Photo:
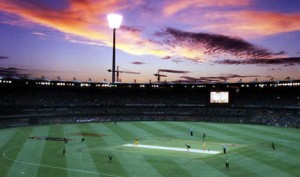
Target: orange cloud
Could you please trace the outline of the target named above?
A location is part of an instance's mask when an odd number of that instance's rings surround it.
[[[121,1],[99,1],[93,2],[86,0],[71,0],[67,8],[58,10],[47,7],[42,4],[32,3],[25,1],[19,1],[2,0],[0,3],[0,11],[3,11],[7,13],[16,15],[22,18],[21,21],[26,21],[44,26],[57,30],[66,34],[65,40],[67,40],[73,43],[80,43],[92,45],[112,45],[112,33],[107,24],[106,16],[109,12],[123,10],[121,9],[132,8],[133,4],[127,5]],[[137,55],[150,54],[161,56],[165,56],[165,51],[151,41],[142,37],[142,33],[131,29],[126,29],[124,30],[120,29],[117,34],[117,39],[118,41],[117,48],[121,49],[131,54]],[[136,1],[133,3],[139,4],[142,2]],[[18,23],[9,23],[12,25],[18,25]]]
[[[224,1],[220,0],[191,0],[187,1],[177,0],[171,0],[173,1],[168,1],[165,5],[163,12],[165,16],[170,16],[175,14],[179,12],[188,8],[194,7],[195,8],[214,7],[236,6],[244,6],[249,5],[251,0],[228,0]]]
[[[207,58],[209,57],[204,57],[204,53],[205,49],[199,48],[194,48],[189,45],[182,45],[178,46],[174,45],[175,46],[169,46],[168,44],[164,44],[157,41],[153,41],[142,36],[142,33],[134,31],[125,31],[121,29],[119,30],[117,34],[117,41],[118,39],[117,47],[122,50],[125,51],[130,54],[135,55],[152,55],[157,56],[161,58],[163,58],[167,56],[170,56],[182,58],[182,57],[189,58],[196,58],[197,56],[197,60],[202,61],[209,59]]]
[[[240,36],[244,38],[252,38],[273,35],[289,32],[298,31],[300,30],[300,13],[279,13],[271,12],[249,11],[239,11],[237,12],[230,12],[222,13],[216,12],[204,15],[204,19],[208,22],[201,25],[202,26],[197,28],[200,29],[222,34]]]
[[[87,38],[87,39],[108,41],[107,34],[106,34],[109,30],[107,26],[106,18],[106,14],[108,14],[108,9],[113,11],[117,11],[125,7],[125,5],[120,4],[119,1],[98,1],[94,2],[88,1],[71,0],[68,7],[64,9],[52,9],[42,4],[36,3],[31,3],[31,1],[18,1],[2,0],[0,3],[0,7],[1,11],[20,16],[25,20],[35,24],[37,24],[55,29],[64,33],[76,35]]]

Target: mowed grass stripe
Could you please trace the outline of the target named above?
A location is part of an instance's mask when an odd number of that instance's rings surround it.
[[[194,134],[193,138],[202,142],[203,140],[202,138],[203,132],[206,133],[206,137],[205,141],[210,141],[215,142],[226,143],[226,142],[222,136],[224,136],[224,132],[221,133],[213,129],[206,126],[206,124],[204,124],[196,122],[191,123],[179,122],[166,122],[166,126],[170,126],[177,130],[177,131],[181,131],[184,135],[182,137],[186,139],[189,137],[190,139],[190,128],[193,128]],[[202,133],[199,133],[200,132]]]
[[[44,166],[40,167],[38,175],[40,177],[67,177],[67,169],[66,171],[67,165],[66,158],[62,155],[62,151],[64,146],[63,142],[53,141],[45,141],[44,151],[41,160],[41,164],[46,165],[48,166]],[[64,137],[63,128],[64,125],[55,124],[57,125],[49,125],[49,128],[48,137]],[[60,167],[58,168],[50,168],[52,167]]]
[[[24,175],[34,177],[36,177],[38,173],[39,168],[38,164],[40,164],[40,160],[43,153],[44,148],[45,144],[45,141],[41,140],[35,140],[31,139],[28,137],[26,142],[20,147],[22,147],[19,151],[18,155],[16,159],[17,160],[11,167],[11,169],[7,175],[7,177],[14,177],[20,175],[20,176]],[[37,127],[31,130],[33,131],[31,132],[30,137],[39,136],[47,136],[49,128],[45,127]],[[37,164],[35,165],[30,165],[32,164]]]
[[[80,124],[76,125],[65,125],[64,128],[64,137],[71,138],[72,140],[66,144],[65,145],[67,152],[66,158],[67,162],[67,168],[71,169],[75,169],[79,171],[76,171],[68,170],[68,176],[70,177],[93,176],[98,176],[100,175],[89,152],[89,150],[84,142],[81,142],[80,129],[77,127],[81,125]],[[96,172],[94,173],[85,173],[87,172]]]
[[[107,123],[99,123],[95,124],[92,124],[90,125],[93,130],[96,131],[102,130],[98,133],[105,132],[105,136],[101,136],[101,138],[107,147],[108,146],[120,146],[125,143],[126,143],[126,141],[112,130],[107,126]]]
[[[266,162],[267,155],[265,153],[261,153],[262,151],[262,150],[267,152],[272,150],[270,141],[263,141],[272,138],[267,136],[268,135],[263,135],[264,138],[261,138],[261,136],[260,132],[255,131],[251,131],[251,129],[243,130],[245,129],[239,129],[241,128],[237,125],[232,125],[228,124],[230,130],[234,132],[239,133],[243,136],[245,137],[246,136],[250,137],[254,140],[251,141],[259,141],[263,140],[261,144],[255,149],[250,150],[252,151],[247,151],[239,152],[244,154],[250,152],[247,156],[248,158],[252,158],[257,161],[262,162],[260,163],[265,164]],[[224,129],[222,130],[226,131],[227,126],[222,126],[219,124],[211,124],[211,126],[215,127],[219,127],[219,129]],[[274,166],[274,168],[276,168],[279,170],[281,170],[281,168],[279,168],[283,166]],[[284,171],[284,168],[282,169],[284,173],[289,173],[286,171]],[[286,153],[287,158],[290,155]],[[259,155],[254,155],[252,154],[261,154]]]
[[[255,132],[260,135],[264,135],[269,137],[271,139],[268,141],[272,141],[274,139],[271,137],[276,137],[276,139],[280,139],[284,140],[289,139],[287,140],[298,142],[300,141],[300,137],[298,136],[299,137],[294,136],[297,134],[293,131],[292,130],[294,129],[281,128],[277,127],[259,126],[253,126],[253,128],[248,125],[249,126],[233,125],[228,125],[231,127],[237,130],[238,131],[246,131]],[[271,130],[272,128],[272,132]]]
[[[1,154],[0,159],[0,177],[4,176],[8,170],[8,168],[13,162],[6,159],[2,154],[6,149],[4,149],[9,146],[7,146],[5,147],[6,143],[7,145],[10,139],[11,140],[18,130],[17,128],[11,128],[9,129],[0,129],[0,150]]]
[[[254,155],[255,157],[254,153],[252,153],[252,157],[250,157],[247,156],[242,154],[235,154],[234,157],[238,159],[240,159],[239,160],[241,164],[246,164],[242,167],[252,169],[257,175],[258,176],[263,176],[282,177],[291,177],[293,176],[283,171],[279,170],[275,167],[273,167],[260,161],[255,158],[253,158]]]
[[[103,133],[104,132],[100,130],[96,130],[91,126],[94,124],[87,123],[83,123],[85,124],[80,124],[79,128],[81,132],[82,133],[94,135],[95,136],[86,136],[85,139],[86,139],[85,142],[88,148],[88,154],[89,152],[91,156],[94,164],[95,164],[98,172],[103,172],[105,171],[105,167],[101,164],[99,163],[104,163],[104,157],[105,159],[103,152],[103,147],[107,146],[101,136]]]
[[[285,147],[293,151],[293,153],[300,155],[299,149],[299,145],[300,145],[298,142],[300,142],[299,140],[295,140],[294,136],[299,136],[299,133],[295,132],[296,129],[286,128],[275,127],[262,126],[254,126],[255,130],[252,130],[253,131],[262,132],[259,134],[264,134],[264,132],[259,131],[258,128],[260,129],[264,129],[264,127],[266,127],[268,129],[272,129],[280,132],[284,132],[284,136],[281,136],[280,133],[268,134],[270,140],[268,142],[274,141],[275,144],[278,148]],[[238,127],[237,127],[240,131],[244,131],[244,129],[248,129],[250,132],[252,127],[253,126],[248,126],[242,125]]]
[[[3,145],[2,144],[1,151],[2,153],[6,152],[7,156],[9,156],[9,158],[16,159],[18,155],[20,148],[24,142],[26,142],[28,138],[31,133],[32,129],[32,127],[27,127],[20,129],[21,128],[16,128],[16,130],[17,130],[13,136],[11,136],[9,140]],[[6,177],[7,174],[12,170],[18,171],[19,173],[18,169],[12,169],[11,167],[14,163],[13,161],[6,159],[2,154],[1,159],[1,163],[0,167],[1,171],[0,176],[2,177]],[[15,149],[10,150],[8,149],[13,148],[16,147]]]
[[[182,122],[162,122],[160,125],[164,127],[163,129],[165,129],[169,132],[170,132],[176,136],[176,138],[185,140],[183,139],[189,140],[197,138],[195,137],[199,137],[201,136],[197,135],[196,131],[194,129],[194,133],[195,133],[193,137],[190,136],[190,128],[193,128],[191,127],[185,128],[181,126]]]
[[[158,137],[163,137],[174,138],[174,139],[178,138],[178,135],[183,133],[181,132],[180,132],[173,128],[165,125],[165,122],[141,122],[140,124],[146,129],[148,129],[148,131],[153,132],[155,135],[156,133]]]
[[[164,122],[141,122],[141,123],[137,125],[141,128],[151,132],[158,135],[155,138],[143,141],[142,139],[141,143],[145,145],[144,141],[147,144],[160,146],[177,147],[186,148],[185,144],[183,143],[187,143],[191,145],[192,149],[198,149],[202,148],[202,141],[200,141],[195,137],[191,137],[189,133],[187,133],[183,135],[183,131],[179,131],[168,124]]]
[[[254,151],[252,152],[247,153],[249,154],[243,153],[243,155],[251,156],[256,160],[273,167],[284,172],[289,174],[293,176],[295,176],[299,174],[300,165],[300,161],[299,157],[295,157],[292,153],[287,153],[280,151],[276,150],[274,151],[270,149],[268,150],[262,151],[259,147],[259,149],[252,150]],[[257,155],[253,157],[253,153],[257,154]]]
[[[216,156],[209,156],[206,158],[204,158],[204,162],[211,167],[211,168],[215,170],[208,176],[219,176],[219,174],[216,174],[216,171],[223,173],[223,175],[236,176],[240,176],[240,172],[242,171],[249,176],[258,176],[254,173],[253,173],[251,169],[243,168],[245,167],[240,166],[238,171],[237,173],[231,169],[231,170],[226,171],[225,168],[225,159],[241,151],[248,151],[246,150],[254,147],[247,145],[249,146],[244,146],[240,148],[233,151],[234,153],[231,152],[231,148],[227,146],[227,149],[229,149],[229,153],[228,151],[227,154],[220,154]],[[192,126],[195,128],[193,129],[199,129],[204,130],[208,137],[207,139],[208,145],[211,140],[211,134],[212,132],[215,137],[213,139],[215,140],[220,139],[219,141],[225,143],[223,144],[234,143],[242,143],[246,144],[247,142],[249,145],[249,141],[244,141],[239,137],[234,136],[232,132],[228,135],[226,130],[220,129],[215,127],[214,125],[226,126],[227,124],[206,123],[196,122],[182,122],[181,126],[188,128]],[[216,135],[220,136],[216,138]],[[219,138],[221,137],[222,139]],[[221,151],[221,146],[220,149]]]
[[[18,130],[17,128],[12,128],[8,129],[0,129],[0,149],[13,137]]]
[[[231,139],[226,139],[226,141],[232,141],[232,140],[241,142],[241,138],[237,138],[232,135],[236,134],[236,133],[232,128],[231,131],[228,131],[227,126],[226,128],[226,124],[224,124],[222,128],[221,127],[220,129],[218,124],[210,124],[208,125],[207,123],[206,127],[210,127],[215,130],[221,134],[222,132],[227,135],[227,134],[231,134],[231,138],[230,136]],[[185,128],[192,127],[189,124],[193,124],[192,123],[184,123],[180,125],[185,127],[187,127]],[[247,143],[247,141],[244,141],[244,143]],[[193,126],[196,126],[194,123]],[[249,134],[251,133],[249,132],[248,132]],[[188,124],[187,126],[186,124],[187,124]],[[228,135],[227,137],[229,137]],[[271,166],[270,168],[272,168]]]
[[[15,135],[18,130],[17,128],[12,128],[10,129],[0,129],[0,152],[2,152],[6,150],[4,146],[7,144],[8,144],[9,140],[11,140]],[[1,153],[0,160],[0,176],[2,177],[2,173],[3,171],[3,176],[8,170],[7,166],[12,164],[12,161],[8,161]],[[8,147],[7,145],[6,147]]]
[[[137,168],[141,170],[139,165],[142,164],[147,163],[144,160],[139,162],[132,162],[134,161],[130,158],[129,157],[130,161],[129,163],[128,158],[125,159],[120,156],[119,153],[125,154],[122,152],[114,151],[116,158],[117,156],[118,163],[120,163],[125,171],[127,172],[125,173],[123,173],[122,176],[135,176],[135,173],[131,174],[132,163],[135,163],[135,168]],[[105,131],[110,133],[114,138],[109,137],[111,136],[103,137],[103,139],[109,144],[116,142],[116,141],[120,143],[119,144],[118,146],[120,146],[126,143],[123,139],[113,132],[110,132],[113,130],[110,130],[108,125],[106,124],[97,124],[98,127],[101,126],[101,129]],[[140,154],[134,153],[134,149],[130,149],[126,148],[128,155],[132,156],[130,157],[138,156],[142,157],[143,155],[144,154]],[[143,169],[147,171],[147,172],[152,171],[151,173],[156,175],[157,176],[158,174],[156,170],[154,170],[152,166],[147,164],[147,169]],[[135,127],[135,129],[141,129],[135,126],[137,125],[136,121],[132,127]],[[142,160],[144,158],[139,158],[139,160]],[[129,152],[127,151],[132,150],[133,151]],[[115,160],[114,158],[114,162],[115,164]],[[136,131],[132,129],[131,129],[131,130]],[[137,131],[139,131],[139,130],[135,130]]]
[[[120,126],[126,130],[130,132],[135,136],[133,137],[132,138],[132,142],[135,137],[139,137],[141,139],[146,139],[150,138],[150,139],[158,137],[154,134],[145,130],[144,130],[140,128],[136,125],[138,123],[136,122],[127,123],[129,122],[124,122],[121,124],[118,125]]]
[[[131,177],[162,177],[165,175],[160,174],[157,170],[156,168],[155,168],[149,163],[145,159],[143,154],[139,154],[134,152],[134,150],[133,148],[131,153],[125,152],[121,152],[117,155],[119,156],[124,167],[125,169],[126,167],[127,174]]]
[[[210,123],[212,124],[207,124],[204,126],[208,129],[213,130],[224,140],[221,141],[226,142],[227,142],[226,145],[229,141],[230,143],[239,144],[244,144],[249,143],[249,140],[244,138],[241,138],[240,134],[236,132],[233,128],[228,128],[228,124],[223,124],[223,126],[218,126],[221,124],[214,123]],[[209,133],[208,136],[210,136]],[[187,124],[189,123],[184,123]]]
[[[124,139],[121,137],[111,129],[110,128],[110,127],[114,127],[116,126],[110,123],[101,123],[97,124],[93,124],[92,127],[97,130],[100,129],[103,131],[108,133],[110,135],[102,137],[104,142],[108,145],[111,145],[111,148],[107,150],[106,151],[107,154],[106,155],[107,161],[108,159],[108,155],[111,154],[113,155],[113,159],[112,162],[108,163],[107,162],[108,170],[109,168],[111,172],[116,173],[121,176],[131,176],[128,172],[126,166],[127,162],[128,164],[128,159],[122,159],[119,155],[119,150],[123,144],[127,143],[126,139]],[[113,167],[115,166],[118,166],[118,168]]]
[[[157,127],[158,124],[156,122],[155,126],[150,126],[150,124],[146,122],[138,122],[134,124],[136,125],[134,126],[136,126],[141,129],[146,131],[152,134],[153,135],[157,135],[155,136],[156,138],[160,136],[164,137],[167,136],[167,132],[169,131],[162,131],[154,127]]]
[[[225,167],[225,158],[220,161],[218,165],[223,164],[223,166],[222,170],[226,172],[223,173],[229,176],[238,177],[242,176],[249,177],[259,177],[261,176],[259,172],[256,171],[256,166],[254,163],[253,165],[251,161],[246,161],[245,159],[235,156],[230,155],[228,159],[229,159],[229,170],[226,170]]]
[[[285,176],[289,176],[288,172],[287,172],[279,167],[282,164],[278,163],[274,163],[279,159],[270,157],[267,155],[267,151],[265,151],[261,153],[257,153],[257,151],[261,151],[261,147],[257,147],[255,148],[251,148],[253,149],[248,148],[245,150],[238,153],[235,153],[229,157],[233,157],[236,159],[233,161],[240,161],[240,164],[242,164],[246,161],[252,162],[250,163],[252,166],[252,167],[259,171],[257,172],[261,174],[262,174],[262,176],[265,171],[269,171],[271,170],[273,174],[274,169],[275,170],[280,174]],[[243,168],[247,167],[244,164]]]
[[[89,128],[84,130],[85,129],[80,129],[84,132],[89,132],[93,134],[96,134],[101,135],[98,137],[87,137],[86,136],[87,140],[86,142],[90,150],[91,157],[92,157],[97,169],[98,169],[99,173],[101,173],[101,176],[124,176],[121,174],[126,174],[126,172],[118,160],[115,156],[111,151],[111,149],[110,144],[104,139],[108,137],[113,138],[115,138],[110,135],[112,133],[106,129],[102,124],[103,123],[90,123],[92,124],[87,124]],[[110,163],[108,157],[111,152],[113,156],[113,160],[114,164]],[[100,146],[96,147],[92,144],[96,143]],[[116,140],[111,140],[114,141]]]
[[[186,177],[193,176],[190,172],[183,168],[175,162],[172,160],[168,158],[159,158],[159,159],[156,157],[146,156],[145,159],[149,164],[156,169],[159,173],[164,174],[164,176],[177,176],[179,173],[181,177],[182,176]]]
[[[201,158],[197,159],[199,160],[195,160],[177,159],[173,161],[178,164],[182,168],[186,170],[184,171],[189,171],[190,174],[192,174],[192,176],[200,176],[219,177],[225,176],[226,173],[223,167],[224,167],[223,159],[222,161],[220,161],[216,159],[215,160],[214,162],[218,161],[220,163],[215,164],[209,163],[207,163],[207,160],[201,160]]]
[[[234,151],[230,151],[225,154],[222,153],[215,156],[211,156],[203,159],[203,162],[212,167],[220,171],[221,173],[222,171],[224,175],[233,176],[241,176],[242,173],[244,175],[242,176],[247,176],[251,177],[253,176],[257,176],[256,172],[252,171],[254,170],[252,169],[247,166],[243,165],[244,159],[240,159],[236,158],[236,154],[239,154],[246,151],[250,151],[258,147],[256,146],[258,145],[248,145],[250,146],[245,146],[241,148],[235,149]],[[229,159],[230,165],[230,169],[228,170],[225,169],[225,160],[228,159]]]
[[[192,147],[196,145],[198,148],[202,149],[204,141],[206,144],[206,149],[216,150],[219,151],[223,151],[222,148],[224,144],[227,144],[227,150],[231,151],[231,146],[234,146],[234,149],[240,148],[245,145],[243,144],[237,144],[242,142],[239,142],[234,138],[237,138],[226,134],[226,132],[218,130],[213,127],[209,127],[210,123],[192,122],[169,122],[170,125],[176,127],[177,130],[187,131],[189,132],[191,127],[196,135],[190,138],[197,142],[195,143],[197,144],[192,144]],[[202,137],[203,133],[198,133],[200,132],[205,132],[207,138],[203,139]],[[214,156],[207,156],[207,158],[214,158]],[[190,137],[190,133],[186,133],[187,135],[185,136]]]
[[[282,146],[284,145],[278,144],[280,145],[276,144],[276,151],[285,152],[283,153],[289,154],[298,159],[299,161],[300,159],[300,153],[299,149],[300,145],[300,142],[294,144],[298,146],[289,146],[289,144]]]
[[[290,128],[276,127],[272,126],[258,125],[251,125],[239,124],[239,128],[244,129],[250,129],[255,131],[257,131],[255,130],[262,131],[269,134],[274,135],[277,137],[281,136],[283,139],[288,138],[294,138],[296,142],[297,140],[300,141],[300,137],[297,132],[298,132],[298,129],[294,128]]]
[[[225,124],[213,123],[208,125],[206,125],[220,132],[222,132],[227,135],[229,135],[224,137],[228,137],[230,136],[231,140],[234,140],[234,142],[239,143],[251,145],[249,144],[260,144],[271,143],[271,141],[266,141],[269,139],[268,136],[261,137],[264,135],[261,136],[254,131],[247,130],[243,130],[237,129],[238,125],[236,123],[236,127],[230,127],[228,126],[233,124]]]
[[[129,131],[125,129],[121,126],[120,125],[124,123],[119,122],[116,124],[108,123],[102,124],[105,126],[110,129],[110,130],[124,141],[124,143],[131,143],[133,139],[133,137],[134,137],[136,136]],[[117,142],[110,142],[114,144],[112,145],[117,145],[120,143],[116,141]]]
[[[263,132],[261,132],[258,130],[257,129],[253,130],[248,125],[248,128],[247,129],[244,125],[242,128],[238,125],[236,124],[235,126],[231,125],[230,129],[243,137],[247,137],[251,138],[251,141],[249,142],[255,142],[259,143],[268,144],[271,146],[271,142],[274,141],[274,137],[276,140],[276,142],[273,142],[278,145],[279,144],[282,146],[288,146],[289,149],[292,148],[294,149],[295,153],[297,153],[299,148],[299,146],[294,143],[286,143],[289,142],[296,142],[292,140],[292,141],[288,138],[280,139],[282,138],[276,137],[276,134],[270,134],[268,135]],[[226,128],[221,125],[223,124],[217,124],[218,128],[219,126],[221,130],[222,129],[226,130]],[[216,126],[216,124],[213,125]],[[261,129],[263,128],[262,126]],[[277,127],[272,127],[275,128]],[[265,127],[267,127],[266,125]]]

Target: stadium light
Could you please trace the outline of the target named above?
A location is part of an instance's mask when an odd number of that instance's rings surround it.
[[[122,20],[123,17],[121,15],[117,14],[113,13],[115,14],[111,14],[107,15],[107,18],[109,26],[113,31],[113,48],[112,65],[112,83],[116,82],[115,81],[115,65],[116,61],[115,56],[115,42],[116,34],[116,30],[119,29],[121,24]]]

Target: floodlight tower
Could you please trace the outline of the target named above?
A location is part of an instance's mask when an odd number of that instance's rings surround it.
[[[115,55],[115,46],[116,30],[120,27],[122,20],[123,17],[121,15],[117,14],[113,13],[115,14],[111,14],[107,15],[107,18],[110,29],[114,30],[113,31],[113,48],[112,65],[112,83],[116,82],[115,81],[115,66],[116,62]]]

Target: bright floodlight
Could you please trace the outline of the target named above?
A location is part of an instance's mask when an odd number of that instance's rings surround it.
[[[120,27],[122,20],[122,16],[118,14],[110,14],[108,15],[107,16],[107,21],[108,19],[109,27],[112,29],[118,29]]]

